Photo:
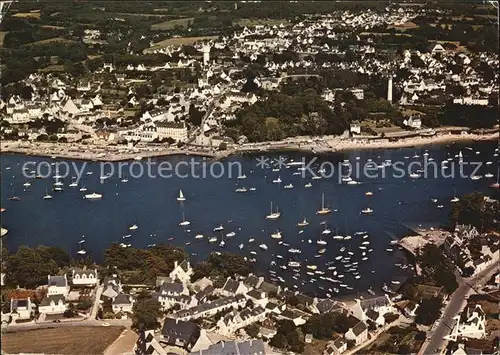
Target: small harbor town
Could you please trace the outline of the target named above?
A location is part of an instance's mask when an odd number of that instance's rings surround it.
[[[483,355],[500,353],[499,86],[498,2],[349,1],[345,2],[253,1],[136,2],[59,1],[0,1],[1,95],[0,99],[1,249],[1,354],[128,355],[402,354]],[[209,164],[235,162],[243,167],[235,178],[174,178],[160,182],[147,177],[105,174],[101,164],[161,162],[189,165],[186,155]],[[441,175],[430,179],[425,170],[410,170],[399,180],[392,175],[401,161],[407,166],[434,162]],[[351,174],[356,164],[372,164],[382,175],[375,178]],[[339,168],[333,180],[325,177],[325,162]],[[77,173],[57,171],[60,163],[73,164]],[[468,176],[448,176],[444,173],[465,167]],[[313,175],[305,174],[307,159],[320,159],[312,166]],[[41,164],[51,169],[47,177],[39,175]]]

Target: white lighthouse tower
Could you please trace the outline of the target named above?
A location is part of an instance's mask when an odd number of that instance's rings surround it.
[[[387,99],[388,102],[392,104],[393,96],[392,92],[393,88],[393,82],[392,75],[390,75],[388,79]]]
[[[203,55],[203,65],[207,65],[209,63],[210,57],[210,49],[211,49],[210,45],[206,44],[204,44],[202,49]]]

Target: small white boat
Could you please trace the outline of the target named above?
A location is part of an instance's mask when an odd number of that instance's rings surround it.
[[[415,179],[420,178],[421,175],[416,173],[412,173],[408,176],[412,179]]]
[[[279,218],[281,214],[278,210],[277,208],[275,213],[274,211],[273,213],[273,206],[271,201],[271,213],[265,217],[267,218],[265,219],[270,219],[272,220],[277,219]]]
[[[301,265],[301,263],[296,261],[289,261],[288,264],[289,267],[300,267]]]
[[[334,237],[333,235],[333,239],[338,240],[344,240],[344,236],[339,235],[335,235]]]
[[[391,252],[394,250],[391,248],[386,248],[386,251]]]
[[[244,174],[242,175],[240,175],[236,178],[239,179],[245,179],[248,177]]]
[[[102,198],[102,194],[100,194],[93,192],[95,193],[90,194],[86,194],[85,197],[85,199],[92,199],[90,200],[95,199],[93,200],[97,199],[101,199]]]
[[[195,237],[195,239],[202,239],[205,237],[201,234],[197,234]]]
[[[474,181],[480,180],[482,177],[481,175],[473,175],[469,177],[471,178],[470,179]]]
[[[436,207],[440,209],[444,208],[444,205],[439,205]]]
[[[260,248],[264,250],[267,250],[268,248],[266,244],[263,243],[259,245],[259,249]]]
[[[282,180],[279,176],[278,178],[273,180],[273,183],[281,183],[282,181]]]
[[[235,189],[235,192],[242,193],[247,192],[247,189],[244,187],[239,188]]]
[[[244,248],[244,244],[239,244],[239,248],[240,250]]]
[[[301,250],[300,249],[292,248],[288,250],[289,253],[293,253],[300,254],[301,252]]]
[[[213,231],[220,231],[224,230],[224,228],[221,224],[220,226],[214,228]]]
[[[311,183],[308,183],[304,185],[305,188],[309,188],[313,186],[312,185]]]
[[[321,209],[316,212],[319,215],[325,215],[331,213],[331,209],[326,207],[325,205],[324,192],[322,195],[322,204]]]
[[[373,192],[369,191],[364,194],[367,196],[373,196]]]
[[[46,189],[46,193],[43,198],[45,200],[53,199],[51,198],[53,197],[49,194],[48,193]]]
[[[297,224],[298,227],[304,227],[308,225],[309,225],[309,223],[305,217],[303,220],[304,221],[302,221],[298,223]]]
[[[343,238],[344,240],[348,240],[352,239],[352,236],[348,235]]]
[[[225,246],[225,242],[223,240],[219,243],[219,247],[224,247]]]
[[[76,252],[81,255],[85,255],[86,253],[87,252],[83,249],[80,250]]]
[[[434,198],[430,200],[434,203],[435,203],[439,200],[435,198]]]
[[[232,237],[236,235],[236,233],[234,232],[230,232],[225,235],[228,237]]]
[[[215,237],[210,237],[208,241],[210,242],[208,243],[213,243],[217,242],[217,238]]]
[[[179,226],[187,226],[191,224],[190,221],[185,220],[185,215],[183,212],[183,218],[181,222],[180,221]]]
[[[322,245],[327,245],[327,241],[320,239],[317,241],[317,244]]]
[[[490,173],[487,173],[483,176],[486,178],[490,178],[494,177],[494,174]]]
[[[69,184],[69,187],[77,187],[78,186],[77,182],[73,182]]]
[[[86,175],[93,175],[93,172],[91,171],[87,172],[86,171]]]
[[[22,185],[26,188],[31,186],[31,183],[29,182],[26,182]]]
[[[131,235],[130,234],[122,236],[123,239],[126,239],[131,237]]]
[[[128,179],[126,178],[124,178],[122,179],[121,180],[122,183],[127,183],[128,181]]]
[[[284,188],[287,189],[292,189],[294,187],[293,184],[290,183],[290,184],[285,185]]]
[[[373,213],[373,210],[372,209],[368,207],[368,208],[363,209],[361,212],[364,214],[369,214]]]
[[[130,225],[129,230],[137,230],[138,228],[139,227],[135,224],[131,226]]]
[[[275,233],[271,234],[271,238],[276,239],[281,239],[282,237],[281,232],[279,230]]]
[[[177,197],[177,201],[181,202],[186,200],[186,199],[183,194],[182,190],[179,191],[179,196]]]
[[[454,198],[449,201],[453,203],[460,201],[459,200],[459,198],[455,196]]]
[[[252,187],[248,190],[251,191],[256,191],[256,188],[254,187]]]
[[[83,186],[78,190],[82,192],[88,191],[86,190],[88,189],[84,186]]]

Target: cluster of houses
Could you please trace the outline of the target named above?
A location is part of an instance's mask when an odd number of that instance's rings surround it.
[[[443,245],[445,253],[455,264],[464,275],[468,276],[472,276],[476,275],[490,266],[498,262],[500,257],[500,241],[496,238],[491,238],[486,235],[480,235],[475,227],[468,225],[457,225],[453,234],[447,237]],[[479,241],[481,250],[471,250],[470,248],[473,242],[476,249]]]
[[[386,325],[385,316],[390,313],[397,314],[396,306],[387,295],[356,301],[350,306],[329,299],[321,300],[284,289],[252,274],[247,277],[238,279],[228,278],[220,288],[215,287],[210,279],[203,278],[191,283],[193,270],[188,260],[176,264],[168,277],[157,277],[156,290],[151,297],[158,300],[167,316],[159,332],[143,330],[135,347],[135,354],[164,354],[173,347],[180,348],[192,354],[226,354],[245,353],[252,354],[269,354],[274,352],[267,344],[277,332],[276,325],[279,320],[288,320],[296,326],[304,325],[311,315],[333,312],[340,312],[348,316],[351,326],[343,336],[329,344],[325,354],[339,354],[347,350],[347,343],[352,341],[355,346],[363,344],[367,339],[370,325],[377,329]],[[242,334],[243,329],[252,324],[258,324],[260,340],[234,341],[235,337]],[[290,306],[286,301],[288,297],[295,297],[303,307],[299,308]],[[305,340],[310,343],[312,337],[309,333]],[[255,352],[247,353],[248,348]],[[223,341],[212,341],[216,338]]]
[[[62,315],[68,308],[69,302],[79,300],[73,298],[70,292],[75,290],[78,291],[95,288],[99,283],[98,275],[95,269],[86,269],[73,269],[69,281],[66,274],[60,275],[47,275],[47,286],[41,286],[44,295],[37,307],[35,304],[35,294],[27,295],[26,292],[20,292],[15,291],[11,297],[10,313],[2,313],[2,322],[34,319],[36,309],[41,316],[52,315]]]

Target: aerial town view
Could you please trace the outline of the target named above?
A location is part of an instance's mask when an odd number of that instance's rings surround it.
[[[1,354],[124,355],[338,355],[429,354],[463,355],[500,353],[500,286],[499,1],[383,1],[226,1],[0,0],[0,96]]]

